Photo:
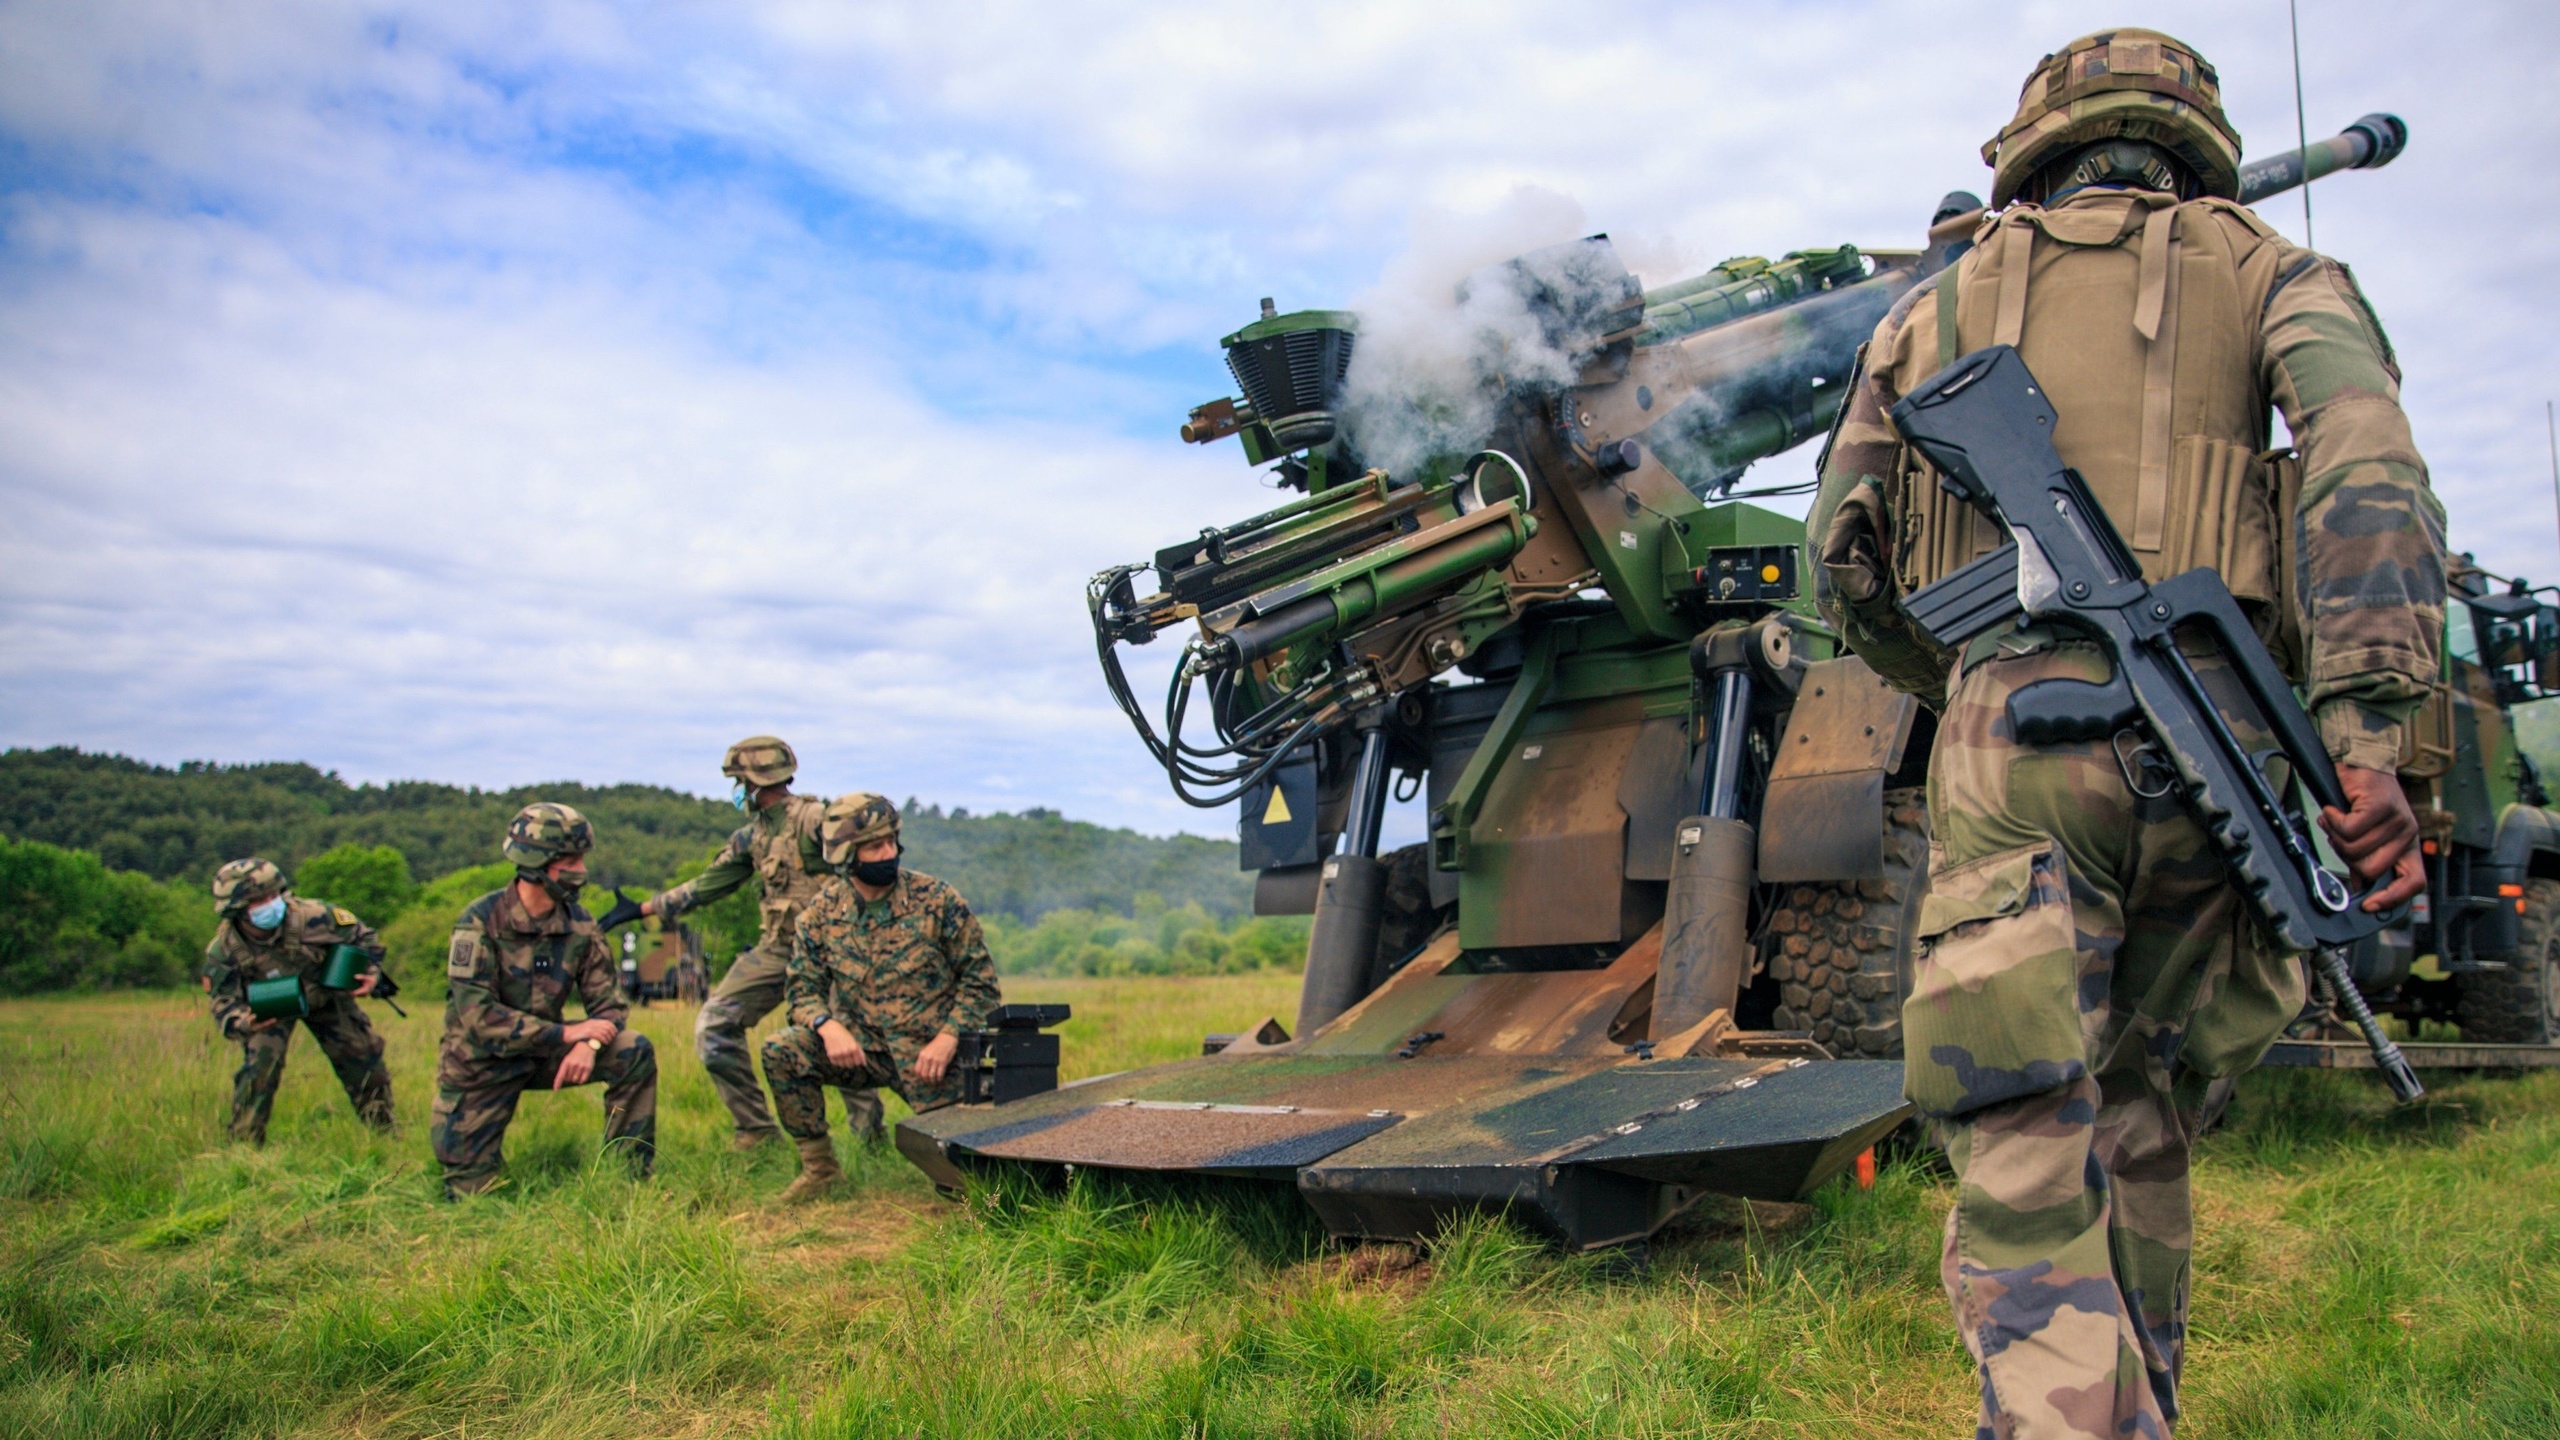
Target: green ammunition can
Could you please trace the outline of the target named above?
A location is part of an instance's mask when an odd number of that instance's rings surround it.
[[[309,1014],[300,976],[286,975],[250,982],[245,989],[252,1014],[261,1019],[305,1018]]]
[[[362,974],[369,966],[369,959],[361,949],[350,944],[339,944],[332,950],[321,983],[324,987],[335,990],[351,990],[357,985]]]

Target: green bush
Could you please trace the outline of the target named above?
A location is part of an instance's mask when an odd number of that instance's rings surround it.
[[[453,871],[424,886],[406,909],[380,932],[387,951],[385,967],[396,981],[425,995],[442,996],[444,967],[451,932],[462,911],[475,899],[512,881],[513,867],[501,861]]]
[[[1028,927],[1000,913],[981,917],[1000,971],[1006,975],[1047,976],[1210,975],[1296,969],[1303,963],[1309,923],[1300,917],[1247,917],[1223,922],[1192,902],[1174,908],[1153,892],[1141,892],[1126,917],[1104,908],[1052,910]]]
[[[294,893],[346,908],[377,929],[388,924],[417,899],[420,890],[400,849],[387,844],[368,847],[345,842],[304,861],[293,875]]]
[[[192,886],[160,883],[140,874],[109,869],[93,854],[34,842],[0,839],[0,994],[28,994],[54,990],[162,987],[187,984],[196,972],[217,923],[208,894]]]

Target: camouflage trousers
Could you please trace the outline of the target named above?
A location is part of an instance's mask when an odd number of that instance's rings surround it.
[[[502,1141],[526,1089],[548,1089],[568,1048],[563,1045],[531,1055],[473,1061],[467,1073],[441,1070],[431,1129],[432,1149],[443,1170],[445,1192],[449,1197],[483,1190],[494,1182],[503,1165]],[[645,1178],[654,1168],[657,1066],[649,1039],[624,1029],[596,1057],[588,1083],[604,1084],[605,1149],[622,1151],[635,1173]]]
[[[879,1047],[865,1045],[865,1064],[857,1068],[838,1067],[827,1060],[823,1040],[807,1028],[795,1024],[768,1038],[763,1047],[764,1066],[782,1128],[796,1139],[823,1139],[828,1133],[824,1092],[831,1085],[846,1093],[849,1124],[854,1122],[853,1100],[856,1093],[871,1094],[876,1105],[876,1087],[890,1087],[919,1112],[958,1102],[962,1086],[956,1066],[936,1082],[924,1082],[913,1070],[917,1046]]]
[[[2165,1437],[2177,1413],[2192,1243],[2189,1153],[2209,1080],[2246,1070],[2295,1013],[2303,997],[2299,966],[2267,944],[2204,834],[2137,751],[2138,736],[2033,748],[2015,740],[2005,709],[2010,694],[2039,679],[2105,680],[2109,662],[2094,646],[2030,630],[1975,644],[1953,683],[1931,762],[1932,879],[1919,921],[1913,992],[1904,1009],[1907,1094],[1945,1137],[1960,1185],[1946,1231],[1941,1274],[1981,1380],[1982,1437]],[[2194,656],[2197,670],[2246,744],[2264,746],[2227,667],[2210,653]]]
[[[307,1019],[281,1019],[267,1029],[238,1034],[244,1057],[235,1077],[229,1134],[235,1139],[263,1145],[295,1025],[305,1025],[329,1062],[360,1119],[377,1131],[387,1130],[393,1122],[391,1080],[383,1060],[385,1044],[353,1001],[331,999],[318,1002]]]
[[[747,1041],[748,1032],[785,999],[788,955],[775,955],[760,946],[740,953],[697,1016],[695,1031],[697,1051],[741,1137],[770,1136],[776,1129]],[[881,1135],[883,1110],[876,1089],[856,1089],[845,1091],[849,1127],[866,1136]]]

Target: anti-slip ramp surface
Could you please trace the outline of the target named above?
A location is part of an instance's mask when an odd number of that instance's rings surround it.
[[[900,1149],[936,1179],[956,1185],[963,1170],[1007,1163],[1293,1180],[1335,1234],[1392,1239],[1427,1239],[1453,1214],[1500,1208],[1572,1249],[1640,1240],[1703,1191],[1769,1199],[1797,1199],[1833,1176],[1906,1116],[1899,1065],[1881,1062],[1477,1055],[1419,1056],[1267,1055],[1205,1058],[1085,1082],[1003,1107],[948,1107],[901,1123]]]

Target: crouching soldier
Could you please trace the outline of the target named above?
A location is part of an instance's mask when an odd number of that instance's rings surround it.
[[[887,1085],[920,1112],[957,1101],[961,1083],[952,1070],[959,1030],[983,1027],[1000,999],[996,971],[979,924],[958,892],[927,874],[900,871],[899,812],[885,797],[857,791],[827,805],[821,827],[823,860],[837,873],[799,916],[786,980],[790,1025],[764,1043],[763,1061],[779,1124],[799,1144],[802,1171],[785,1196],[796,1201],[820,1193],[841,1178],[828,1133],[824,1094],[827,1085],[851,1092]]]
[[[243,1062],[235,1077],[230,1135],[236,1139],[262,1145],[297,1016],[262,1018],[252,1012],[247,992],[251,983],[291,978],[300,981],[302,1024],[307,1026],[336,1073],[359,1118],[378,1132],[388,1130],[393,1122],[391,1081],[383,1061],[384,1041],[373,1030],[354,999],[375,990],[383,949],[374,931],[343,908],[290,895],[282,870],[264,858],[231,861],[219,869],[211,887],[221,922],[207,952],[203,979],[220,1033],[243,1046]],[[354,990],[331,989],[320,983],[334,949],[348,944],[365,953],[366,967]]]
[[[448,960],[449,995],[431,1136],[448,1197],[486,1189],[501,1169],[503,1136],[527,1087],[605,1083],[605,1145],[622,1149],[635,1174],[646,1178],[654,1164],[656,1066],[650,1041],[623,1028],[627,1011],[617,989],[615,965],[601,929],[577,902],[594,836],[588,822],[568,805],[540,802],[524,807],[510,824],[502,852],[518,878],[466,907],[452,936]],[[574,1024],[563,1021],[565,1004],[574,990],[587,1018]]]

